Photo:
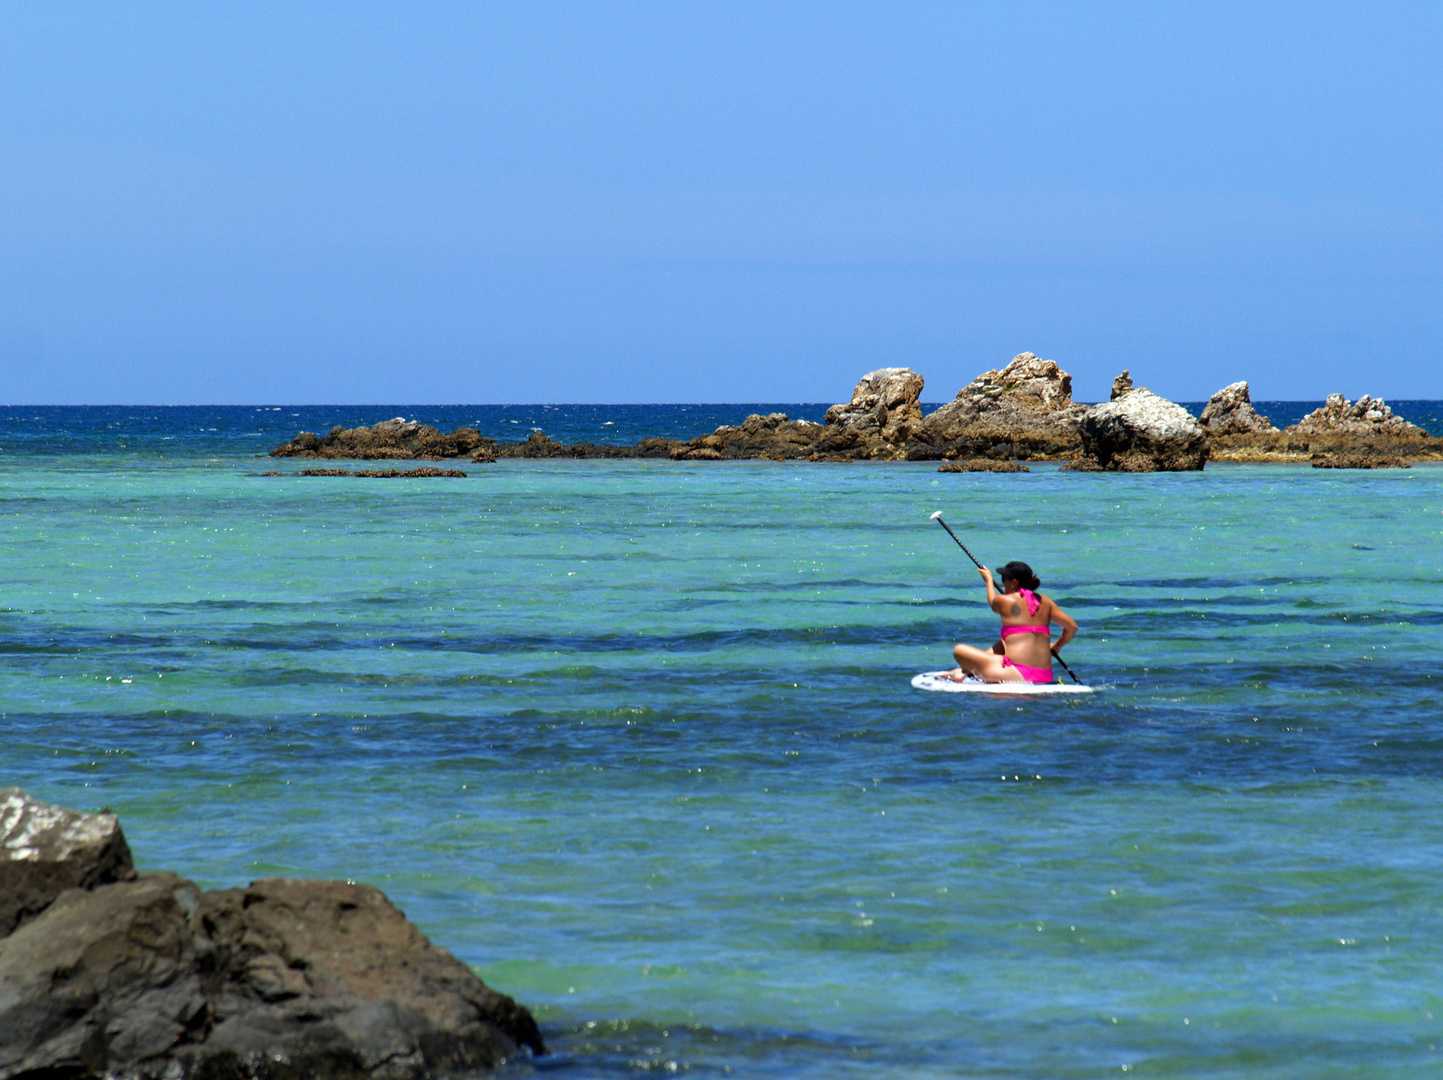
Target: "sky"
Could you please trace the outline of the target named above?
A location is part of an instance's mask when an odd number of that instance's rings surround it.
[[[1193,402],[1240,378],[1258,399],[1443,397],[1443,4],[1433,3],[847,3],[251,3],[12,3],[0,7],[0,404],[842,402],[867,370],[907,365],[927,379],[924,401],[946,401],[977,374],[1030,350],[1071,372],[1078,400],[1102,400],[1120,370],[1168,398]]]

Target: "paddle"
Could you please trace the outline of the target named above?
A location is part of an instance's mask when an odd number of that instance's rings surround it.
[[[985,569],[945,521],[942,516],[943,512],[939,510],[930,515],[930,519],[939,523],[948,533],[978,569]],[[1074,681],[1080,685],[1081,681],[1054,648],[1050,649],[1052,655]]]

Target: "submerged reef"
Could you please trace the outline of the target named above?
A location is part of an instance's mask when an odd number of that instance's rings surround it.
[[[1078,471],[1147,472],[1203,469],[1208,460],[1307,462],[1324,455],[1333,467],[1393,467],[1395,462],[1443,460],[1443,440],[1394,415],[1385,403],[1366,395],[1351,403],[1338,393],[1299,423],[1279,431],[1253,408],[1246,381],[1233,383],[1216,392],[1198,416],[1134,383],[1127,369],[1114,381],[1110,401],[1089,407],[1072,399],[1071,376],[1055,362],[1024,351],[1003,367],[982,373],[960,389],[953,399],[925,416],[919,403],[925,379],[910,368],[882,368],[863,375],[849,401],[830,406],[822,423],[791,419],[784,413],[757,415],[686,441],[652,436],[630,446],[557,442],[538,431],[522,442],[500,442],[466,426],[449,433],[399,417],[368,427],[334,427],[325,437],[306,432],[270,452],[272,456],[317,459],[393,459],[435,461],[465,457],[478,464],[514,459],[589,459],[648,458],[690,462],[738,460],[1004,462],[1057,460]]]

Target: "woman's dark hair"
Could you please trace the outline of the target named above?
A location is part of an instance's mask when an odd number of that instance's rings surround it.
[[[1030,590],[1035,590],[1039,588],[1041,583],[1027,563],[1019,561],[1013,561],[1005,565],[999,572],[1004,583],[1008,580],[1016,580],[1021,586]]]

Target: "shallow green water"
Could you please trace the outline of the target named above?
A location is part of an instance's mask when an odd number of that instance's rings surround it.
[[[272,875],[344,877],[379,885],[433,937],[536,1011],[555,1055],[506,1067],[581,1078],[669,1071],[756,1076],[992,1076],[1413,1077],[1439,1067],[1443,954],[1443,677],[1443,468],[1357,473],[1219,465],[1194,475],[940,475],[930,466],[510,462],[449,482],[268,478],[254,459],[78,455],[0,459],[0,533],[7,551],[0,628],[0,779],[67,806],[116,808],[143,867],[175,869],[212,888]],[[952,640],[988,645],[996,634],[974,569],[927,514],[938,508],[984,561],[1027,560],[1083,628],[1067,659],[1100,693],[1085,701],[925,695],[907,686],[913,672],[945,665]]]

